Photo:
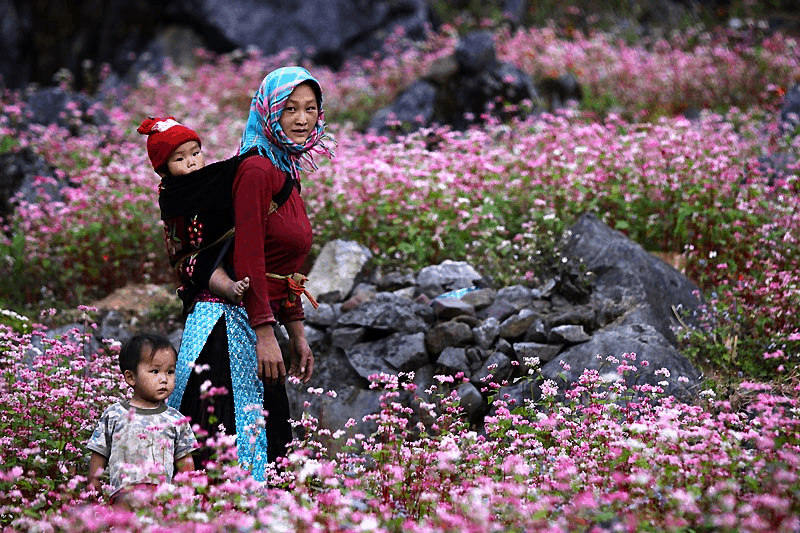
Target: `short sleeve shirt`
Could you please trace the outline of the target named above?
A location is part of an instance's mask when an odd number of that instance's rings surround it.
[[[190,454],[198,445],[196,438],[187,420],[180,412],[164,403],[154,409],[146,409],[132,406],[125,400],[108,407],[103,413],[87,445],[89,449],[107,458],[108,462],[107,470],[115,493],[125,486],[138,483],[154,483],[171,482],[174,472],[174,462]]]

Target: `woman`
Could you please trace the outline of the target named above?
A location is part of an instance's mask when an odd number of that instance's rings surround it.
[[[333,158],[332,139],[326,135],[321,87],[308,71],[299,67],[282,67],[267,75],[254,95],[239,150],[239,154],[258,153],[241,161],[234,179],[232,193],[235,228],[232,262],[237,279],[249,277],[250,286],[240,307],[224,303],[205,293],[198,297],[186,323],[177,365],[176,386],[169,403],[213,435],[223,426],[226,433],[236,433],[240,466],[252,471],[255,480],[263,480],[266,463],[284,455],[286,446],[292,437],[285,383],[287,370],[272,326],[279,320],[289,333],[291,363],[288,373],[307,383],[313,373],[314,359],[304,335],[301,296],[305,278],[297,272],[305,262],[311,245],[311,227],[300,192],[300,172],[316,170],[313,153]],[[292,188],[290,196],[276,210],[273,199],[288,182]],[[204,399],[205,381],[215,388],[224,387],[229,393]],[[268,412],[265,429],[260,406]],[[213,417],[208,414],[209,404],[213,404]]]

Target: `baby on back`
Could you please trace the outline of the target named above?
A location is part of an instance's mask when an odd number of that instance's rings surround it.
[[[172,116],[163,118],[149,118],[143,121],[137,130],[140,134],[147,135],[147,152],[156,173],[162,178],[162,182],[180,176],[185,176],[205,167],[205,162],[200,139],[195,131],[179,123]],[[193,279],[195,285],[206,286],[212,294],[238,304],[249,287],[249,277],[237,281],[232,279],[227,272],[226,266],[221,263],[213,269],[208,281]]]

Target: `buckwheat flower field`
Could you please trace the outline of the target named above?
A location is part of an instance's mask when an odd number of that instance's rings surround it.
[[[498,56],[536,76],[573,73],[586,90],[581,105],[508,123],[488,117],[483,126],[463,131],[433,127],[400,137],[363,133],[364,123],[439,57],[452,53],[457,38],[452,27],[407,47],[398,36],[388,58],[353,61],[337,72],[307,64],[324,87],[326,116],[338,143],[337,157],[303,180],[303,192],[314,226],[316,249],[333,238],[356,240],[370,248],[378,264],[412,270],[447,259],[466,260],[499,283],[536,283],[557,258],[558,238],[582,213],[590,211],[649,250],[683,255],[687,276],[699,284],[707,302],[702,328],[682,332],[681,349],[708,376],[694,402],[680,403],[655,386],[605,382],[589,369],[563,398],[545,381],[541,400],[519,404],[497,394],[484,428],[470,427],[453,391],[463,376],[441,376],[432,390],[416,391],[412,375],[374,375],[371,384],[383,392],[381,411],[372,416],[376,432],[352,436],[323,429],[308,414],[296,421],[300,435],[287,459],[260,485],[239,469],[231,439],[208,443],[218,450],[217,462],[205,471],[181,474],[158,490],[154,504],[134,512],[113,508],[86,489],[86,442],[100,412],[127,391],[116,366],[117,342],[91,343],[96,312],[88,303],[129,282],[173,283],[164,252],[156,193],[158,182],[135,128],[145,116],[172,115],[199,131],[208,163],[235,154],[253,91],[271,68],[299,61],[295,52],[235,61],[201,52],[193,70],[169,67],[159,76],[146,76],[120,100],[97,105],[110,118],[110,126],[89,126],[76,111],[72,128],[29,125],[21,95],[8,92],[0,96],[0,151],[32,150],[72,186],[51,197],[50,178],[41,178],[39,201],[22,201],[2,225],[0,253],[0,524],[9,532],[103,531],[512,532],[623,531],[800,532],[800,318],[800,169],[800,132],[779,122],[782,97],[800,81],[800,42],[778,34],[757,38],[727,32],[686,31],[661,41],[630,45],[601,34],[565,36],[550,28],[495,33]],[[650,363],[622,350],[603,363],[624,377]],[[58,339],[46,338],[47,328],[65,314],[85,325]],[[767,171],[761,162],[778,157],[791,162],[777,173]],[[399,402],[400,391],[416,395],[413,406]],[[664,381],[682,379],[662,371]]]

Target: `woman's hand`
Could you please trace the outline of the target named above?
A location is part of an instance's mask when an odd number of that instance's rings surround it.
[[[310,379],[313,373],[314,363],[314,357],[306,339],[303,325],[301,321],[295,321],[284,324],[291,339],[290,347],[291,355],[291,362],[289,371],[289,375],[299,378],[303,383],[307,383]]]
[[[257,339],[256,347],[257,363],[257,374],[259,379],[269,385],[281,384],[285,382],[286,371],[280,347],[275,336],[273,328],[271,324],[265,324],[255,328]]]

